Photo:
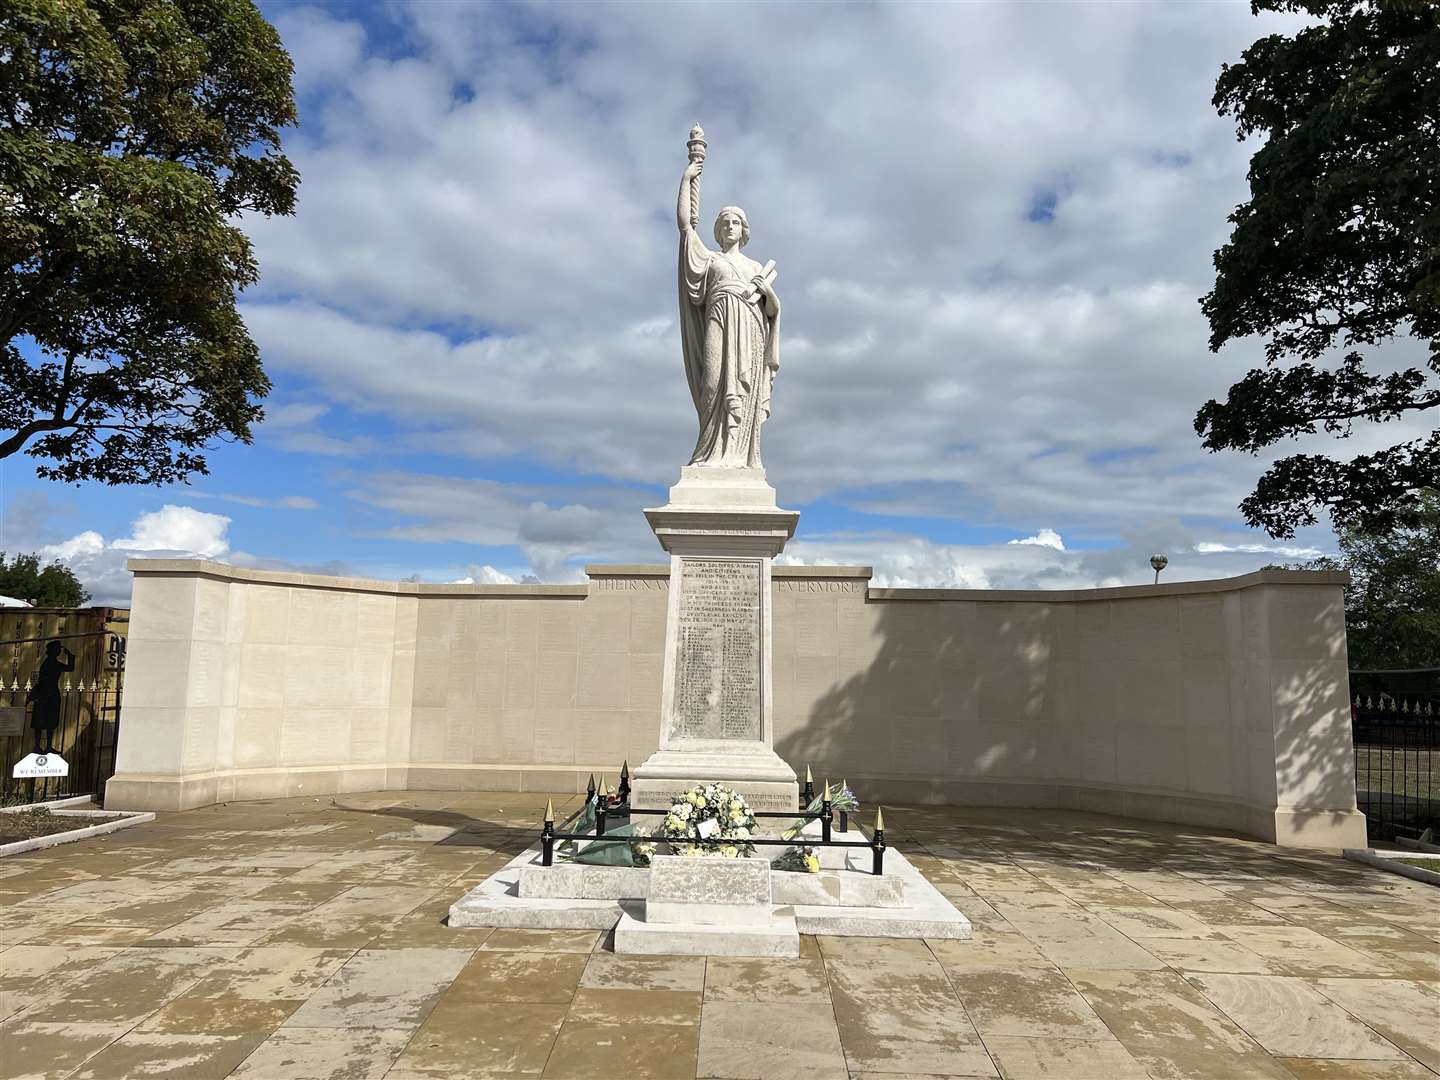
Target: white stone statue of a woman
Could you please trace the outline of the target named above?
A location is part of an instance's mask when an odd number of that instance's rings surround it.
[[[729,205],[720,211],[713,229],[720,252],[707,249],[696,228],[699,217],[699,180],[703,167],[706,144],[700,126],[694,126],[688,144],[690,160],[682,176],[677,205],[677,223],[680,233],[678,276],[681,335],[687,377],[699,420],[699,434],[690,465],[742,468],[761,468],[760,427],[769,415],[772,382],[779,365],[780,303],[773,289],[773,263],[764,267],[741,252],[750,239],[750,227],[743,209]]]

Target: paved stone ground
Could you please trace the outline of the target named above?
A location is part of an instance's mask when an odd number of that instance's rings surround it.
[[[313,1078],[690,1077],[901,1080],[905,1077],[1209,1080],[1248,1078],[1408,1080],[1440,1074],[1440,890],[1323,854],[1287,851],[1221,835],[1078,813],[887,807],[887,833],[975,923],[975,939],[961,942],[806,937],[800,961],[619,957],[592,931],[451,930],[442,923],[449,903],[533,839],[544,795],[393,793],[238,804],[178,814],[108,837],[0,862],[0,1077],[309,1079]]]

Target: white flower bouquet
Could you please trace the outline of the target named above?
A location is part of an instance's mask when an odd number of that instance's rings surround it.
[[[674,798],[656,836],[666,841],[678,855],[718,855],[728,857],[748,857],[754,854],[754,845],[748,842],[756,829],[756,819],[743,796],[723,784],[707,784],[696,786]]]

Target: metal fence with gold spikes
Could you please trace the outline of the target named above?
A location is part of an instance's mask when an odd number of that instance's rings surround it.
[[[1393,842],[1398,837],[1418,837],[1427,827],[1440,832],[1440,668],[1350,672],[1351,715],[1354,739],[1357,805],[1366,816],[1370,844]]]

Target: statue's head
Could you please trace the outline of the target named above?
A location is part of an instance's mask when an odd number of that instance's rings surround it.
[[[738,243],[742,249],[747,245],[750,238],[750,227],[745,212],[740,207],[728,206],[722,209],[717,216],[714,226],[714,236],[717,243],[724,249]]]

